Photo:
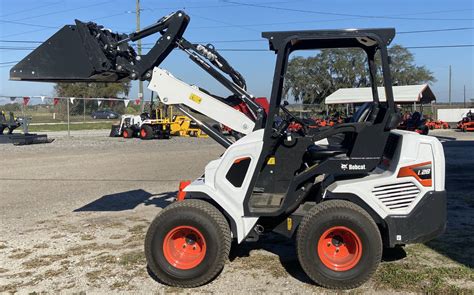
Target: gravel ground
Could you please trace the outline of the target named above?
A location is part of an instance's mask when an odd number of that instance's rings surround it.
[[[179,292],[183,290],[161,285],[147,273],[143,250],[143,238],[149,224],[158,211],[166,205],[175,193],[179,180],[196,178],[201,174],[206,163],[220,155],[224,150],[210,139],[176,138],[169,140],[143,141],[136,139],[107,138],[108,130],[74,131],[70,139],[65,132],[48,133],[57,140],[50,144],[23,146],[1,145],[0,193],[0,293],[5,292],[98,293],[113,292],[136,293]],[[449,194],[449,220],[447,234],[425,245],[413,245],[401,250],[384,253],[384,260],[373,279],[356,291],[369,293],[446,292],[474,292],[473,260],[474,252],[472,246],[474,229],[473,172],[474,135],[443,130],[432,132],[444,141],[447,160],[447,186]],[[256,243],[246,243],[232,249],[230,260],[219,277],[208,285],[190,291],[198,293],[319,293],[327,291],[310,283],[296,260],[293,241],[270,234]]]

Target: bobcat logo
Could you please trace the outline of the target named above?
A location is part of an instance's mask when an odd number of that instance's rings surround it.
[[[352,171],[355,170],[364,170],[366,169],[366,165],[364,164],[359,165],[357,164],[351,164],[347,163],[345,164],[341,163],[341,170],[345,171],[348,170]]]

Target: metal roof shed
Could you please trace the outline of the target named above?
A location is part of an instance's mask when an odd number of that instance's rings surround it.
[[[394,101],[398,104],[405,104],[422,103],[420,104],[430,103],[436,99],[428,84],[423,84],[419,85],[393,86]],[[360,88],[343,88],[339,89],[330,95],[325,99],[325,104],[329,105],[338,104],[358,104],[373,101],[371,89],[370,87],[364,87]],[[383,87],[378,87],[379,98],[381,102],[385,101],[385,92]]]

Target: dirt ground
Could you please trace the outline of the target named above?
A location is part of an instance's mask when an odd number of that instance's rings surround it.
[[[18,147],[7,145],[0,145],[0,292],[97,293],[113,292],[136,293],[180,292],[184,290],[160,285],[147,272],[143,251],[143,239],[148,225],[159,210],[167,205],[176,192],[179,180],[198,178],[208,161],[219,156],[224,150],[210,139],[174,138],[168,141],[145,141],[106,137],[107,131],[73,132],[73,137],[69,139],[62,133],[49,134],[57,139],[51,144]],[[444,145],[447,163],[448,227],[444,235],[424,245],[413,245],[397,250],[385,251],[384,260],[373,278],[355,291],[371,293],[420,292],[445,293],[474,293],[474,207],[474,135],[444,130],[431,133],[439,136]],[[296,258],[293,241],[271,234],[255,243],[248,243],[233,247],[230,259],[220,276],[210,284],[184,292],[206,293],[320,293],[328,291],[312,284],[303,272]]]

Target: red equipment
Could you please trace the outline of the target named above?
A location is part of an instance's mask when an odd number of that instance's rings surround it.
[[[470,131],[474,131],[474,115],[470,110],[466,115],[466,116],[462,118],[462,120],[458,122],[457,128],[462,130],[464,132]]]

